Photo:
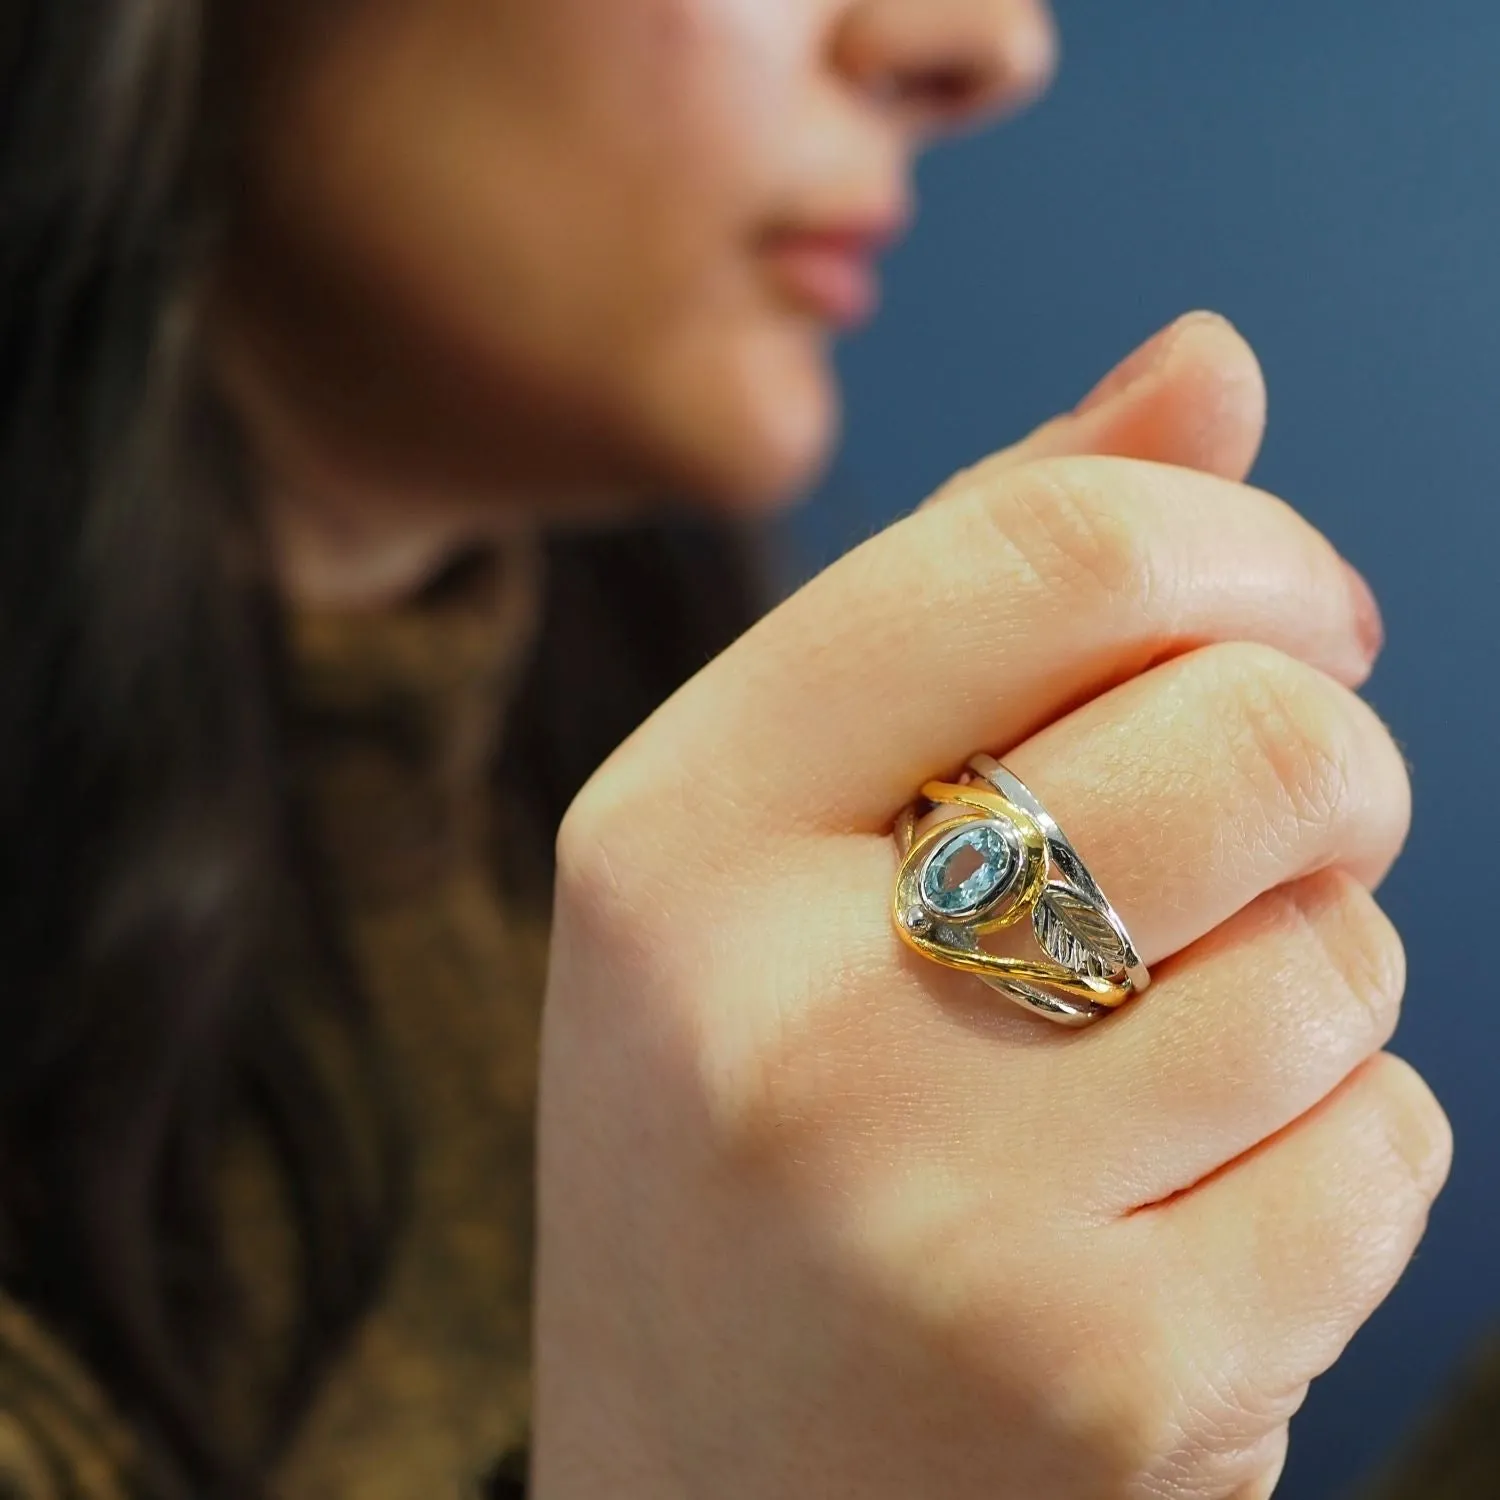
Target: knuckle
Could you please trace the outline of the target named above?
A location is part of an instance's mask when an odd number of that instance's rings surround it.
[[[1062,590],[1069,598],[1083,593],[1133,605],[1146,612],[1155,590],[1159,566],[1147,531],[1132,514],[1129,497],[1133,487],[1118,483],[1119,461],[1104,459],[1063,459],[1036,463],[1010,473],[986,475],[982,467],[974,472],[968,517],[978,531],[998,532],[1033,580],[1048,590]]]
[[[1073,1305],[1074,1326],[1087,1331],[1082,1340],[1066,1347],[1051,1339],[1025,1349],[1023,1357],[1029,1400],[1046,1413],[1049,1427],[1074,1450],[1090,1452],[1108,1481],[1099,1492],[1123,1496],[1148,1496],[1150,1477],[1184,1456],[1187,1446],[1183,1393],[1173,1377],[1174,1353],[1144,1318],[1133,1331],[1117,1309],[1105,1307],[1102,1288],[1092,1304]],[[980,1372],[980,1387],[1003,1397],[1015,1389],[1015,1338],[990,1320],[971,1318],[951,1331],[952,1352],[945,1352],[943,1362],[953,1369]]]
[[[1347,1014],[1358,1017],[1367,1047],[1372,1051],[1390,1039],[1398,1021],[1406,983],[1406,951],[1399,932],[1364,886],[1346,871],[1328,870],[1285,887],[1285,898],[1295,914],[1296,921],[1335,977]]]
[[[1270,1500],[1285,1463],[1287,1442],[1285,1422],[1280,1428],[1241,1437],[1238,1429],[1249,1425],[1237,1417],[1228,1422],[1212,1410],[1193,1413],[1176,1450],[1149,1465],[1130,1491],[1130,1500],[1183,1500],[1187,1497],[1217,1496],[1229,1500]]]
[[[641,816],[636,801],[607,767],[586,785],[563,816],[555,842],[555,898],[557,911],[574,929],[617,948],[626,943],[635,948],[645,948],[653,934],[666,932],[668,905],[657,881],[652,880],[649,842],[650,820]]]
[[[1313,1176],[1301,1185],[1299,1262],[1339,1268],[1337,1293],[1328,1304],[1329,1325],[1351,1328],[1362,1322],[1399,1279],[1424,1232],[1431,1204],[1445,1182],[1453,1143],[1446,1118],[1424,1083],[1409,1066],[1384,1052],[1369,1060],[1350,1082],[1339,1141]],[[1280,1254],[1275,1246],[1266,1246],[1268,1261]]]
[[[1206,652],[1231,704],[1237,768],[1259,805],[1277,809],[1297,829],[1323,830],[1341,824],[1355,805],[1359,777],[1358,748],[1342,691],[1316,671],[1269,647],[1237,643],[1208,648]]]
[[[608,797],[597,790],[595,781],[591,781],[578,795],[566,811],[559,826],[555,844],[555,865],[559,894],[575,900],[583,898],[582,904],[590,905],[586,898],[593,894],[602,879],[608,879],[608,861],[601,862],[601,855],[611,844],[610,830],[613,819]]]
[[[1445,1183],[1452,1161],[1453,1137],[1450,1121],[1428,1085],[1410,1064],[1385,1052],[1370,1063],[1365,1084],[1376,1092],[1377,1109],[1387,1149],[1385,1153],[1385,1175],[1411,1183],[1424,1212]]]
[[[1153,1294],[1136,1299],[1135,1305],[1108,1305],[1109,1291],[1101,1287],[1089,1312],[1089,1337],[1066,1357],[1049,1361],[1051,1374],[1040,1389],[1048,1412],[1080,1437],[1091,1432],[1111,1432],[1121,1494],[1153,1494],[1152,1478],[1184,1478],[1192,1468],[1193,1397],[1183,1364],[1177,1321],[1165,1297]],[[1170,1483],[1160,1491],[1165,1495],[1179,1492]]]
[[[567,947],[588,953],[596,973],[608,974],[611,983],[593,986],[593,999],[612,1027],[620,1026],[619,993],[646,999],[655,1029],[672,1037],[679,1080],[694,1099],[705,1146],[747,1178],[792,1172],[845,1106],[841,1092],[828,1089],[829,1050],[815,1036],[818,1018],[804,1001],[802,968],[784,969],[782,947],[766,930],[761,909],[753,904],[743,913],[705,896],[698,865],[675,838],[662,832],[656,791],[639,785],[630,768],[606,766],[583,790],[563,818],[557,840],[556,920]],[[764,995],[777,997],[773,1004],[723,1003],[736,983],[737,969],[705,962],[708,947],[726,955],[755,952]],[[702,919],[698,943],[685,942],[684,908]]]
[[[1227,1357],[1220,1351],[1212,1360],[1193,1353],[1193,1340],[1179,1333],[1172,1347],[1176,1373],[1175,1400],[1168,1413],[1169,1425],[1163,1425],[1147,1450],[1155,1459],[1143,1468],[1142,1497],[1235,1493],[1276,1465],[1283,1454],[1281,1436],[1305,1397],[1305,1390],[1271,1389],[1242,1349]]]
[[[1259,1475],[1279,1456],[1281,1443],[1288,1425],[1304,1404],[1310,1386],[1305,1382],[1289,1384],[1269,1377],[1256,1353],[1242,1346],[1229,1358],[1218,1352],[1213,1360],[1196,1360],[1190,1379],[1191,1396],[1188,1402],[1195,1452],[1213,1454],[1222,1468],[1226,1491],[1233,1487],[1231,1480],[1241,1482]]]
[[[1242,1453],[1234,1455],[1232,1466],[1224,1466],[1224,1483],[1215,1486],[1214,1493],[1223,1493],[1231,1500],[1271,1500],[1278,1487],[1288,1458],[1289,1440],[1289,1425],[1285,1424],[1266,1435]]]

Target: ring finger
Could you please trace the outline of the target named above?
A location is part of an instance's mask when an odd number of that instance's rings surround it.
[[[1266,648],[1220,645],[1175,661],[1088,705],[1012,752],[1007,761],[1077,841],[1091,869],[1126,920],[1145,960],[1159,966],[1156,986],[1117,1017],[1085,1034],[1059,1073],[1054,1101],[1062,1119],[1077,1113],[1106,1123],[1111,1149],[1094,1159],[1119,1212],[1188,1186],[1309,1109],[1390,1037],[1403,981],[1400,943],[1369,895],[1399,850],[1409,823],[1409,785],[1401,754],[1369,706],[1322,674]]]
[[[1318,672],[1268,647],[1222,644],[1168,663],[1079,709],[1008,754],[1005,762],[1028,784],[1071,837],[1128,925],[1142,957],[1153,964],[1204,936],[1265,891],[1325,868],[1341,867],[1372,888],[1382,879],[1405,839],[1411,813],[1408,777],[1400,752],[1373,711],[1352,692]]]
[[[874,1056],[902,1057],[902,1068],[875,1070],[868,1081],[870,1120],[881,1121],[898,1102],[907,1128],[949,1129],[952,1100],[968,1111],[1023,1084],[1006,1069],[1041,1062],[1047,1084],[1028,1084],[1036,1146],[1087,1137],[1094,1149],[1061,1154],[1100,1210],[1124,1211],[1210,1172],[1310,1106],[1381,1040],[1367,1017],[1360,1035],[1336,1031],[1357,1024],[1356,1007],[1329,1013],[1327,969],[1312,969],[1314,926],[1305,923],[1301,952],[1284,949],[1281,965],[1194,967],[1201,953],[1162,963],[1244,913],[1216,942],[1245,938],[1258,898],[1321,871],[1362,893],[1384,874],[1406,834],[1410,794],[1403,760],[1378,718],[1357,696],[1317,671],[1267,648],[1222,644],[1173,660],[1082,707],[1004,755],[1067,832],[1121,916],[1159,982],[1115,1016],[1082,1033],[1063,1033],[1008,1006],[973,979],[909,955],[892,984],[888,965],[899,950],[886,902],[867,898],[892,877],[890,840],[859,835],[828,841],[812,864],[790,863],[775,886],[775,918],[793,955],[830,948],[838,953],[842,983],[813,985],[804,1000],[777,1011],[778,1053],[818,1097],[820,1059],[849,1034],[849,1017],[835,1001],[860,974],[880,975],[860,1016],[860,1037]],[[1174,1153],[1160,1151],[1165,1119],[1197,1098],[1215,1130],[1186,1130]],[[944,1083],[940,1096],[912,1098],[906,1084],[930,1054]],[[1298,964],[1311,978],[1268,1001],[1253,986],[1285,985]]]

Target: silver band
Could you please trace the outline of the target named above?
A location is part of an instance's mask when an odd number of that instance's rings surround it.
[[[903,861],[895,896],[896,927],[909,945],[939,964],[973,973],[1005,998],[1055,1023],[1076,1028],[1094,1023],[1149,987],[1151,977],[1121,919],[1060,827],[1025,784],[991,756],[976,754],[960,784],[931,783],[923,792],[934,805],[951,805],[956,815],[917,840],[915,809],[908,810],[897,830]],[[998,957],[981,944],[981,936],[1027,920],[1046,961]],[[980,855],[978,869],[950,888],[943,884],[960,855],[972,865]]]
[[[971,757],[969,769],[1031,815],[1046,834],[1054,862],[1070,884],[1089,899],[1106,918],[1125,949],[1125,973],[1131,989],[1136,996],[1143,994],[1152,982],[1149,971],[1139,955],[1123,921],[1107,899],[1074,847],[1056,822],[1024,783],[994,758],[982,754]]]

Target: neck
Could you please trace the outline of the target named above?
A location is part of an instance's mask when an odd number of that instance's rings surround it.
[[[286,351],[271,321],[257,317],[255,301],[243,306],[228,282],[215,290],[209,323],[217,378],[245,433],[261,478],[261,503],[276,576],[289,604],[310,609],[354,612],[387,608],[416,596],[458,555],[534,532],[543,503],[537,486],[509,486],[500,474],[433,462],[430,453],[413,451],[410,435],[348,393],[349,380],[336,369],[315,368]]]
[[[416,596],[458,556],[476,549],[501,546],[537,532],[539,524],[590,527],[629,519],[641,510],[633,488],[559,477],[554,486],[542,482],[545,466],[532,459],[514,483],[488,474],[483,485],[463,470],[446,474],[427,461],[394,461],[378,442],[364,443],[335,426],[308,419],[302,402],[283,393],[283,383],[266,377],[244,343],[226,336],[220,346],[220,379],[249,439],[264,480],[263,501],[274,566],[285,598],[296,607],[353,612],[388,608]]]
[[[460,553],[512,539],[522,528],[523,509],[499,499],[483,508],[444,505],[440,497],[389,494],[366,488],[354,496],[330,486],[283,482],[276,485],[266,496],[268,526],[276,569],[284,595],[294,605],[321,610],[359,611],[387,608],[415,596]]]
[[[481,493],[435,482],[426,484],[412,472],[397,475],[325,441],[298,419],[298,403],[277,399],[275,384],[259,378],[252,360],[226,358],[222,372],[231,399],[250,440],[263,479],[262,502],[274,568],[284,595],[292,605],[318,610],[358,611],[384,609],[416,596],[457,554],[500,543],[534,527],[536,500],[501,492]]]

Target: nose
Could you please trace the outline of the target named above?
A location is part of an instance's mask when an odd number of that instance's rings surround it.
[[[1057,52],[1056,30],[1047,0],[856,0],[846,8],[834,42],[836,66],[860,89],[928,131],[968,127],[1017,107],[1044,90],[1054,71]]]

